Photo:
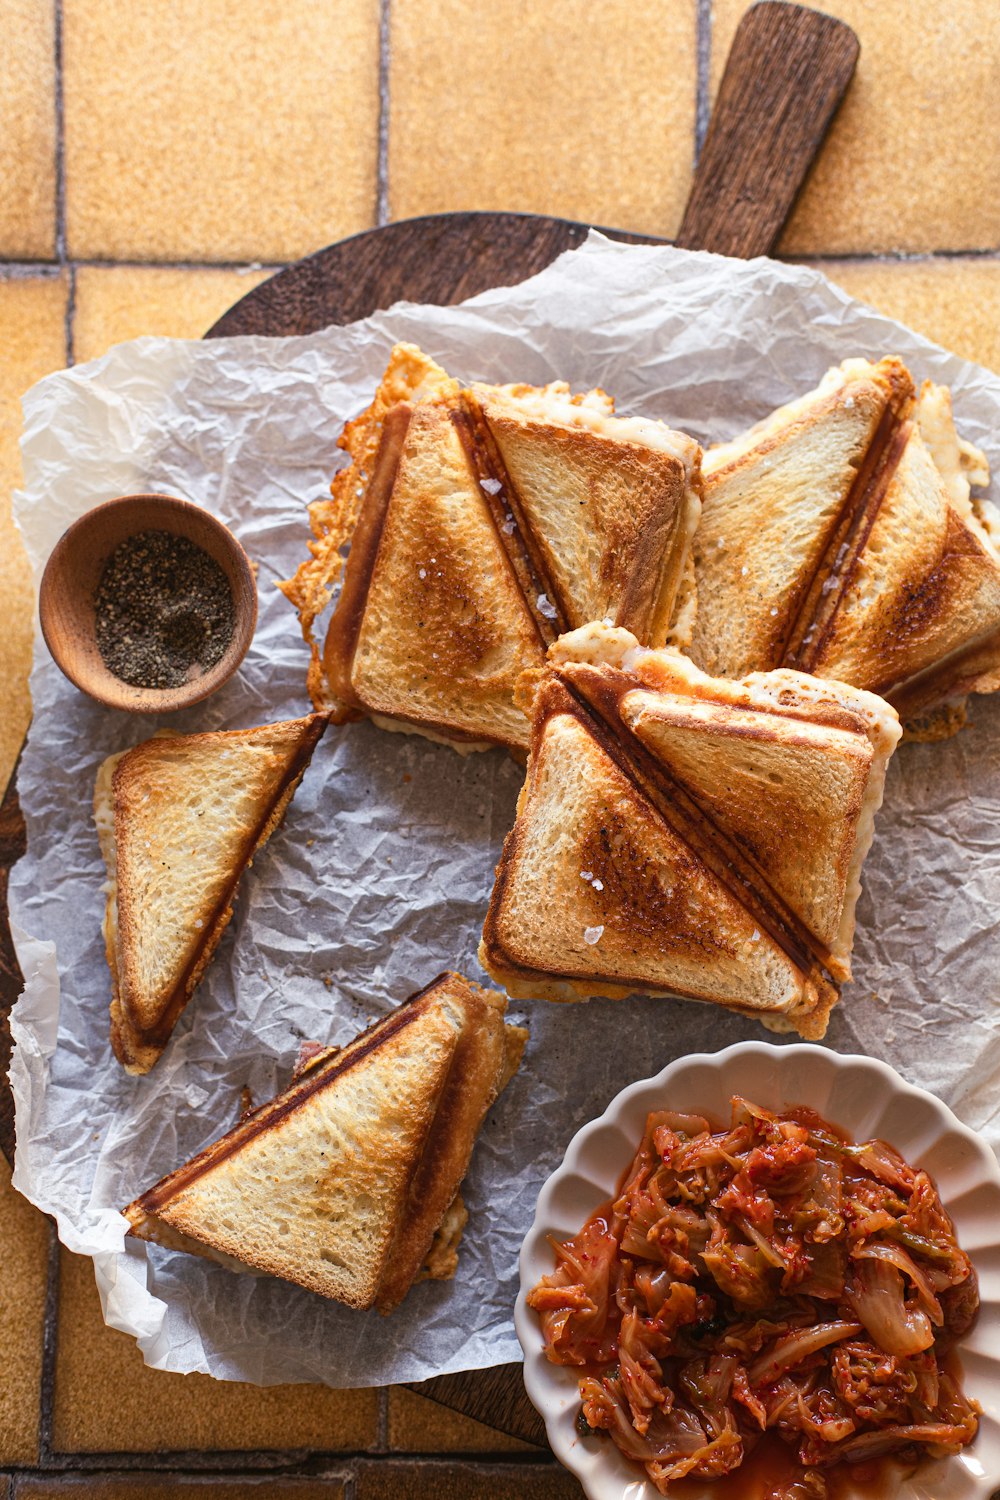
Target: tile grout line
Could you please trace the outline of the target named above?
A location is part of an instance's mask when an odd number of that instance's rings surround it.
[[[377,1453],[368,1448],[339,1451],[295,1449],[240,1450],[207,1448],[178,1450],[164,1449],[117,1452],[104,1450],[52,1450],[36,1464],[8,1464],[4,1470],[30,1476],[43,1475],[50,1479],[115,1474],[186,1474],[211,1479],[222,1477],[256,1477],[277,1479],[302,1479],[329,1476],[366,1463],[382,1470],[396,1465],[455,1464],[480,1467],[485,1473],[498,1468],[513,1468],[527,1474],[556,1472],[559,1466],[553,1455],[542,1451],[526,1453],[499,1450],[463,1449],[430,1451],[405,1449]]]
[[[54,1222],[50,1220],[46,1294],[43,1323],[43,1341],[40,1389],[38,1441],[40,1466],[47,1469],[51,1461],[54,1418],[55,1371],[57,1341],[60,1265],[59,1241]]]
[[[391,0],[379,0],[379,58],[376,192],[375,216],[376,225],[380,227],[388,223],[390,214],[389,199],[389,125],[390,118],[389,75],[391,15],[390,10]]]
[[[696,27],[696,103],[695,126],[694,165],[696,169],[708,130],[710,115],[710,78],[712,23],[712,0],[697,0]]]
[[[187,260],[151,260],[68,258],[62,261],[38,261],[7,259],[0,255],[0,278],[31,277],[57,277],[67,268],[74,270],[83,269],[116,270],[120,269],[157,270],[223,271],[244,274],[259,272],[278,273],[294,262],[203,261]]]
[[[103,259],[87,257],[67,258],[63,260],[24,260],[0,255],[0,280],[59,278],[63,273],[86,269],[110,270],[129,269],[143,270],[222,271],[248,274],[260,271],[276,274],[295,262],[170,260]],[[936,260],[946,262],[964,260],[988,263],[1000,261],[1000,248],[950,248],[922,251],[870,251],[810,252],[774,257],[785,264],[841,263],[884,266],[929,264]]]
[[[67,262],[66,224],[65,161],[65,133],[63,71],[63,13],[61,0],[54,0],[54,63],[55,77],[54,98],[55,120],[55,169],[56,259],[62,267]]]
[[[62,0],[54,0],[54,58],[55,80],[54,95],[55,117],[55,172],[56,254],[60,268],[66,272],[66,303],[64,315],[64,341],[67,368],[75,363],[75,344],[74,325],[76,294],[76,271],[68,256],[67,242],[65,133],[64,60],[64,18]]]

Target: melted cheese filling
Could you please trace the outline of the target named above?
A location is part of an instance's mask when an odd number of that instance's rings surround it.
[[[552,388],[517,388],[524,394],[508,395],[499,388],[472,386],[473,395],[482,397],[486,402],[513,408],[512,414],[569,430],[582,429],[615,441],[633,443],[668,455],[683,463],[689,473],[700,450],[694,440],[656,420],[642,417],[613,416],[602,406],[575,402],[563,395],[554,393]]]

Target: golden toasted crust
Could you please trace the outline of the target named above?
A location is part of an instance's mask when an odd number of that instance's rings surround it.
[[[409,1183],[406,1216],[400,1221],[380,1284],[376,1305],[384,1314],[399,1303],[425,1263],[434,1238],[465,1175],[475,1140],[484,1116],[499,1093],[507,1061],[507,1031],[503,1019],[506,1003],[504,997],[462,980],[458,997],[464,1012],[464,1024],[418,1166]]]
[[[873,365],[851,360],[828,376],[818,390],[774,414],[756,430],[705,457],[706,505],[695,551],[700,600],[691,653],[705,669],[731,676],[785,664],[877,692],[893,704],[921,738],[952,733],[962,720],[958,712],[928,715],[943,704],[957,705],[967,692],[994,692],[1000,684],[1000,553],[996,545],[996,518],[986,503],[970,499],[970,484],[989,480],[984,456],[956,435],[948,390],[925,383],[918,402],[910,375],[897,359]]]
[[[370,411],[353,423],[342,441],[356,461],[334,481],[335,501],[321,514],[314,506],[314,559],[282,587],[296,605],[314,653],[310,691],[341,720],[366,714],[380,724],[452,743],[461,751],[499,745],[524,753],[528,728],[514,706],[513,689],[520,672],[542,661],[545,647],[562,630],[606,614],[650,640],[665,640],[677,602],[684,597],[683,637],[693,614],[690,545],[700,510],[700,447],[657,422],[611,417],[603,392],[572,397],[565,386],[479,386],[463,391],[415,349],[397,350]],[[348,535],[352,543],[321,661],[311,636],[315,616],[328,600]]]
[[[322,714],[250,730],[184,736],[158,736],[111,760],[99,776],[94,801],[110,880],[104,934],[112,980],[111,1037],[114,1053],[130,1073],[146,1073],[157,1061],[231,918],[233,900],[243,871],[280,822],[328,720]]]
[[[897,412],[910,412],[914,396],[913,382],[899,360],[887,359],[873,365],[855,360],[834,373],[817,390],[779,410],[735,442],[708,451],[703,462],[704,498],[701,524],[694,544],[699,603],[691,647],[692,658],[712,675],[738,678],[753,670],[769,670],[786,663],[789,644],[801,645],[814,606],[828,597],[822,590],[843,542],[845,528],[876,473],[874,460],[890,436]]]
[[[386,420],[383,441],[349,558],[342,592],[329,628],[323,657],[333,692],[347,711],[397,719],[405,726],[472,744],[497,743],[512,747],[526,747],[527,725],[513,704],[513,687],[521,671],[543,658],[543,647],[448,406],[420,404],[395,408]]]
[[[250,1113],[228,1134],[156,1184],[123,1210],[135,1235],[215,1256],[232,1257],[251,1268],[288,1279],[354,1307],[392,1309],[420,1274],[452,1275],[464,1216],[458,1192],[482,1118],[507,1080],[510,1045],[520,1044],[519,1028],[504,1027],[504,999],[454,974],[445,974],[342,1049],[321,1052],[271,1101]]]
[[[872,695],[786,671],[753,676],[740,683],[711,680],[675,651],[642,651],[627,632],[592,626],[564,638],[549,653],[549,669],[524,685],[535,692],[531,756],[514,827],[505,842],[480,946],[481,963],[512,995],[564,999],[643,992],[714,1000],[744,1013],[784,1018],[805,1035],[821,1035],[837,992],[832,980],[848,978],[855,901],[888,759],[900,733],[894,712]]]
[[[713,1000],[742,1009],[811,1014],[828,988],[818,968],[806,958],[797,964],[664,816],[664,811],[613,757],[595,724],[552,686],[544,694],[525,789],[515,824],[504,845],[480,949],[482,965],[514,995],[564,1000],[601,995],[619,999],[635,992]]]
[[[335,474],[330,486],[331,498],[310,505],[310,522],[314,538],[309,544],[309,557],[289,580],[279,581],[278,586],[297,610],[304,638],[310,649],[308,687],[317,711],[332,707],[313,627],[316,619],[329,603],[344,566],[343,549],[354,533],[368,479],[372,472],[387,414],[398,404],[417,400],[429,401],[456,393],[459,387],[435,361],[411,344],[396,344],[392,350],[387,368],[370,406],[346,426],[336,445],[350,456],[350,463]]]
[[[672,618],[691,541],[701,510],[700,449],[692,440],[670,433],[663,447],[648,445],[664,431],[655,425],[581,413],[561,415],[558,402],[521,404],[497,397],[484,388],[474,388],[479,410],[494,440],[504,471],[505,488],[538,548],[546,591],[566,628],[574,629],[592,620],[609,618],[651,646],[663,644]]]

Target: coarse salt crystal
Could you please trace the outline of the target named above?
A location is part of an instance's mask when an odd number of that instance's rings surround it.
[[[604,888],[604,882],[595,878],[592,883],[593,889],[596,891],[602,891]]]
[[[515,528],[515,523],[512,516],[508,515],[501,528],[504,534],[508,535],[512,534]]]
[[[494,478],[486,478],[480,480],[481,488],[489,494],[494,495],[498,494],[502,488],[501,482]]]
[[[197,929],[200,929],[204,926],[203,919],[199,918],[195,920],[194,925]]]
[[[604,931],[604,926],[589,927],[584,930],[584,941],[590,945],[596,944],[600,939]]]
[[[756,942],[760,941],[760,934],[759,930],[755,929],[752,934],[751,941]]]
[[[589,881],[593,880],[593,872],[586,870],[580,870],[580,878]]]
[[[557,618],[557,611],[545,593],[540,593],[537,599],[537,607],[540,613],[547,618],[552,619]]]
[[[772,607],[769,612],[772,617],[777,615],[778,611],[776,607]]]
[[[424,579],[426,576],[426,572],[425,568],[421,567],[418,570],[418,574],[419,578]]]
[[[746,576],[748,572],[748,568],[746,564],[741,567],[741,575]]]

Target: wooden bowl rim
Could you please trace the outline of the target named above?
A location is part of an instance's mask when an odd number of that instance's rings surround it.
[[[136,492],[99,502],[70,524],[56,542],[46,562],[39,587],[38,606],[40,628],[48,650],[61,672],[81,691],[104,706],[130,712],[153,714],[180,711],[206,699],[234,675],[247,654],[255,632],[258,613],[256,574],[245,548],[228,526],[206,508],[182,497],[155,492]],[[142,504],[184,522],[189,518],[197,522],[196,528],[182,524],[171,529],[201,545],[191,531],[206,529],[214,534],[229,565],[225,570],[233,597],[235,618],[232,637],[220,660],[209,671],[175,688],[141,688],[124,682],[106,668],[98,672],[96,682],[91,672],[82,673],[80,647],[71,639],[53,630],[53,597],[58,568],[98,519],[119,508]],[[131,532],[126,525],[121,536],[111,543],[108,554],[132,533],[156,527],[148,518]]]

